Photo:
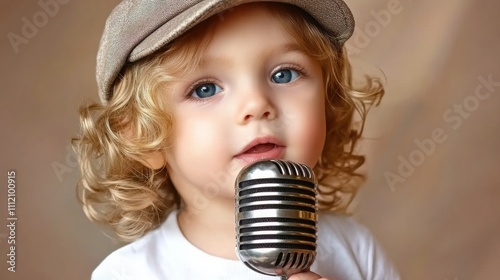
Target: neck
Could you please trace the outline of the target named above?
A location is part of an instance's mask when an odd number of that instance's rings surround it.
[[[214,199],[199,207],[194,207],[190,205],[186,205],[179,211],[178,220],[179,226],[182,232],[188,241],[201,250],[211,255],[228,259],[237,259],[235,251],[235,210],[234,200],[226,199]]]

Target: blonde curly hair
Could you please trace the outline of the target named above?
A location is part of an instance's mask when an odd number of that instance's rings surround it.
[[[122,241],[133,241],[159,225],[173,208],[178,208],[183,201],[171,182],[165,168],[158,170],[148,167],[143,159],[149,154],[160,151],[170,144],[173,120],[170,108],[161,101],[162,92],[175,75],[187,72],[199,63],[204,48],[209,44],[213,28],[218,22],[212,18],[182,35],[164,49],[138,62],[125,66],[113,89],[113,97],[105,104],[95,103],[81,106],[79,110],[81,127],[81,134],[71,140],[79,161],[82,178],[77,187],[78,197],[88,218],[94,222],[110,226]],[[320,159],[314,169],[319,181],[318,198],[320,209],[345,213],[365,176],[357,170],[366,161],[364,156],[356,154],[354,149],[361,136],[367,112],[370,107],[379,103],[384,91],[382,84],[378,78],[368,76],[362,88],[354,88],[350,66],[345,49],[336,48],[332,42],[334,36],[320,26],[316,20],[300,9],[290,5],[269,3],[269,11],[274,17],[297,42],[304,52],[320,63],[325,79],[327,130],[325,145]],[[354,121],[356,112],[359,116],[359,122]]]

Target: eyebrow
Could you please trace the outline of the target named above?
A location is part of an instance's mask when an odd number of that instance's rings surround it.
[[[285,43],[272,48],[267,48],[263,54],[264,57],[270,57],[279,53],[298,52],[304,55],[307,55],[300,46],[296,43]],[[232,66],[233,62],[229,57],[225,56],[206,56],[200,60],[199,67],[205,67],[209,65],[216,64],[226,66]]]

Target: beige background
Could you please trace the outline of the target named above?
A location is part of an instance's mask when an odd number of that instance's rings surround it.
[[[500,82],[500,21],[498,17],[500,2],[483,0],[414,0],[349,0],[358,22],[357,34],[349,41],[356,64],[373,69],[382,68],[387,78],[387,94],[381,106],[373,111],[368,123],[363,148],[369,156],[367,167],[370,177],[355,203],[356,218],[369,227],[384,246],[405,279],[437,279],[441,280],[500,279],[500,155],[498,145],[500,141],[500,86],[490,87],[492,91],[484,101],[473,97],[482,77]],[[94,76],[95,54],[105,18],[117,1],[68,1],[44,23],[38,1],[2,0],[0,4],[1,97],[0,106],[1,149],[0,172],[0,279],[88,279],[93,268],[117,246],[85,218],[75,198],[74,188],[78,175],[72,154],[68,150],[69,138],[78,131],[76,108],[84,98],[97,98]],[[17,170],[17,260],[15,273],[8,273],[6,259],[6,218],[7,170]],[[23,16],[32,22],[35,14],[40,28],[15,49],[7,37],[11,32],[22,36]],[[415,142],[429,143],[435,129],[442,134],[434,137],[435,148],[423,153]],[[386,178],[389,171],[401,180],[391,184]],[[406,160],[414,170],[397,170]],[[461,115],[456,106],[464,106]],[[478,93],[487,94],[484,86]],[[380,14],[391,15],[382,20]]]

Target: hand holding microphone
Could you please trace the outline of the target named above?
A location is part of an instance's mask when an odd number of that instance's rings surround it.
[[[310,271],[306,272],[304,272],[296,274],[293,275],[288,278],[288,280],[336,280],[334,279],[330,279],[324,278],[317,274]]]
[[[283,160],[262,160],[254,163],[242,169],[236,180],[236,244],[237,255],[243,263],[253,270],[266,275],[280,276],[285,279],[293,274],[308,271],[316,256],[317,220],[316,212],[317,208],[316,190],[317,180],[311,169],[305,165]],[[296,276],[304,279],[316,279],[313,273],[307,273]]]

